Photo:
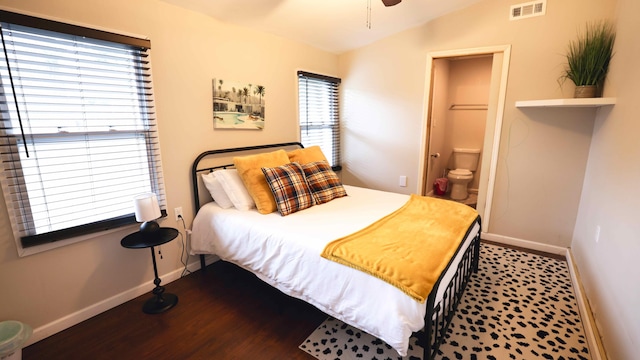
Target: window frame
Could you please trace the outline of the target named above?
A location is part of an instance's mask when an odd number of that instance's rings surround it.
[[[142,133],[146,140],[146,165],[149,169],[149,186],[158,193],[162,216],[166,216],[166,198],[158,143],[151,144],[147,137],[158,137],[157,121],[154,115],[154,103],[149,60],[150,40],[101,30],[0,10],[0,22],[81,37],[122,45],[132,49],[139,49],[137,62],[147,63],[147,79],[137,75],[136,82],[138,86],[142,84],[150,89],[144,95],[144,102],[138,103],[138,109],[143,120],[143,130],[117,130],[112,136],[111,131],[101,132],[111,138],[123,137],[131,140]],[[6,178],[9,170],[0,165],[2,176],[2,189],[19,255],[24,256],[103,235],[136,223],[132,205],[130,214],[115,216],[103,220],[93,221],[59,230],[50,231],[40,234],[23,236],[24,230],[16,225],[15,217],[20,217],[27,222],[32,221],[30,205],[21,205],[7,198],[12,196],[8,189]],[[2,151],[3,157],[12,156],[11,161],[19,163],[12,169],[20,171],[22,165],[16,151],[20,134],[5,135],[10,150]],[[60,136],[53,133],[29,134],[30,139]],[[19,174],[12,181],[21,186],[25,184],[24,176]],[[2,90],[2,104],[11,102]],[[70,134],[69,139],[83,134]],[[3,122],[12,120],[2,119]],[[11,98],[16,96],[10,93]]]
[[[308,118],[307,114],[303,114],[303,110],[301,105],[303,93],[301,90],[302,81],[311,81],[322,82],[328,86],[332,87],[332,91],[325,94],[331,97],[329,106],[333,108],[325,116],[330,119],[318,125],[309,126],[318,129],[330,129],[332,134],[330,139],[322,139],[326,141],[331,140],[332,146],[330,159],[328,159],[334,171],[338,171],[342,170],[341,155],[341,135],[340,112],[339,106],[340,98],[340,86],[341,80],[340,78],[299,70],[301,71],[297,71],[298,97],[298,121],[300,141],[305,147],[322,144],[312,142],[304,141],[303,131],[307,128]],[[308,106],[304,105],[308,112]]]

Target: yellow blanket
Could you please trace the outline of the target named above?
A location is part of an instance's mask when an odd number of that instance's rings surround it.
[[[460,203],[416,195],[412,195],[408,202],[399,209],[360,231],[329,243],[322,253],[323,257],[368,273],[381,279],[397,287],[421,303],[425,301],[437,280],[455,253],[478,214],[474,209]]]

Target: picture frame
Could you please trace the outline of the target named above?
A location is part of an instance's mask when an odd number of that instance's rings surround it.
[[[262,85],[213,78],[212,83],[213,125],[214,129],[263,130],[265,125],[265,87]]]

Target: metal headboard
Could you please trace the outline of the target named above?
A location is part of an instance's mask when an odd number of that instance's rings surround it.
[[[234,164],[227,164],[211,166],[205,166],[201,167],[200,162],[206,158],[221,154],[248,152],[256,150],[278,148],[294,147],[305,148],[300,142],[287,142],[289,143],[284,143],[261,145],[245,147],[231,148],[205,151],[196,158],[193,163],[191,173],[195,210],[194,214],[196,214],[201,207],[200,194],[198,183],[198,174],[200,173],[213,171],[217,169],[232,168]]]

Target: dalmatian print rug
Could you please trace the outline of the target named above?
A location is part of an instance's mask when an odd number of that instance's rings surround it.
[[[480,271],[472,276],[436,358],[441,360],[466,359],[476,360],[529,359],[585,360],[591,358],[572,286],[567,262],[498,246],[481,243]],[[407,357],[399,357],[396,351],[379,339],[330,317],[325,321],[298,347],[319,360],[384,359],[422,359],[423,348],[416,343],[416,337],[410,338],[410,348]]]

